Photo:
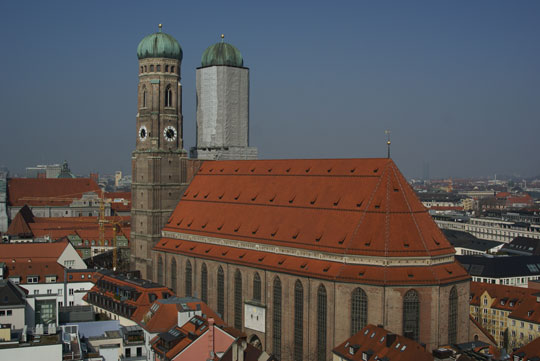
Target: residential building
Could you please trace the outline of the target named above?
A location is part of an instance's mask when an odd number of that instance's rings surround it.
[[[540,279],[540,256],[517,256],[469,255],[456,256],[456,258],[472,277],[472,281],[479,282],[515,286],[527,288],[530,281],[532,281]]]
[[[503,347],[509,350],[525,345],[540,336],[540,292],[537,290],[509,286],[471,282],[471,297],[470,306],[471,316],[487,330],[495,339],[499,347]]]
[[[467,232],[446,229],[442,229],[442,232],[455,249],[457,255],[472,255],[495,254],[503,247],[504,243],[500,242],[480,239]]]
[[[0,279],[0,324],[5,325],[9,325],[9,329],[23,329],[25,325],[26,294],[20,287],[5,279]]]
[[[36,217],[64,217],[97,216],[100,214],[101,190],[96,182],[89,178],[68,178],[46,179],[11,178],[7,180],[8,188],[8,197],[7,202],[9,219],[13,220],[17,213],[23,206],[28,205]],[[104,212],[106,216],[111,216],[110,204],[105,204]]]
[[[147,313],[152,305],[156,300],[168,298],[174,295],[170,289],[159,284],[137,278],[128,273],[127,275],[115,274],[111,271],[105,270],[99,270],[95,276],[95,284],[83,299],[87,304],[92,305],[94,312],[105,314],[109,319],[119,320],[122,326],[133,326],[138,324]]]
[[[369,324],[361,330],[337,346],[332,351],[333,356],[332,361],[356,361],[379,360],[406,361],[433,361],[433,357],[431,353],[427,352],[424,346],[410,339],[400,335],[395,334],[383,328]]]
[[[516,237],[509,243],[504,244],[504,246],[500,249],[501,253],[512,255],[523,255],[527,256],[536,255],[540,255],[540,241],[537,239],[525,237]]]
[[[536,339],[526,345],[521,347],[514,351],[511,355],[511,361],[540,361],[540,338],[536,338]]]

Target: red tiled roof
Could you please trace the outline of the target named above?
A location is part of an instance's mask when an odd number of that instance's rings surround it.
[[[64,251],[68,244],[67,239],[55,242],[39,243],[4,243],[0,244],[0,260],[4,262],[10,262],[14,259],[30,259],[34,261],[41,260],[47,260],[56,261]]]
[[[33,234],[30,228],[29,223],[34,222],[33,214],[28,206],[25,205],[19,210],[9,226],[7,232],[7,234],[11,236],[15,236],[27,238],[32,238]]]
[[[58,206],[69,205],[75,199],[80,199],[85,192],[94,192],[101,196],[101,190],[96,182],[89,178],[67,178],[57,179],[16,178],[8,179],[8,204],[12,206],[22,206],[26,204],[32,206],[51,205]]]
[[[472,323],[491,341],[494,345],[497,345],[497,343],[495,339],[479,322],[475,320],[473,316],[469,314],[469,318]]]
[[[265,252],[217,245],[208,245],[190,241],[178,240],[164,238],[159,241],[154,250],[176,253],[219,261],[224,260],[231,263],[290,273],[308,277],[315,276],[319,278],[331,280],[340,280],[346,282],[360,282],[368,284],[384,284],[389,285],[412,284],[443,284],[470,278],[463,267],[457,262],[447,264],[433,265],[426,267],[411,266],[407,267],[390,267],[372,266],[357,264],[345,264],[341,262],[334,262]]]
[[[155,333],[164,332],[172,328],[178,321],[178,313],[183,307],[178,303],[171,303],[169,298],[167,302],[162,302],[162,300],[157,300],[154,302],[160,305],[155,312],[148,311],[138,323],[147,331],[151,333]],[[204,318],[214,318],[216,325],[223,325],[224,321],[209,307],[203,301],[194,301],[192,302],[185,302],[188,308],[195,311],[199,305],[202,314],[207,316]]]
[[[116,295],[111,291],[99,286],[99,281],[102,280],[118,286],[126,286],[135,289],[139,294],[135,300],[131,299],[122,300],[121,303],[133,307],[135,310],[131,315],[130,319],[136,322],[140,322],[148,311],[153,302],[150,296],[151,294],[155,295],[157,300],[169,297],[174,295],[172,291],[166,287],[148,282],[143,280],[128,279],[124,278],[122,279],[116,276],[100,272],[96,274],[96,284],[83,298],[85,301],[90,303],[89,293],[97,293],[110,299],[112,303],[116,302],[120,303]]]
[[[118,212],[129,212],[131,208],[131,192],[109,192],[105,194],[105,198],[110,200],[111,209]]]
[[[454,250],[432,219],[391,159],[351,159],[317,160],[304,160],[213,161],[204,163],[175,209],[164,230],[299,248],[343,254],[356,254],[378,256],[429,256],[453,254]]]
[[[333,353],[347,360],[356,361],[362,361],[364,353],[373,352],[369,360],[378,360],[383,358],[394,361],[432,361],[434,357],[415,341],[400,335],[394,335],[382,328],[370,324],[333,349]]]
[[[190,184],[165,227],[164,231],[197,235],[338,254],[392,257],[428,257],[454,254],[454,250],[401,174],[391,159],[351,159],[319,160],[303,160],[213,161],[204,163]],[[463,268],[455,262],[427,267],[383,267],[358,265],[274,254],[266,252],[163,238],[154,249],[279,270],[286,269],[297,274],[316,275],[323,278],[391,284],[403,283],[422,284],[462,280],[469,277]]]
[[[514,360],[516,355],[520,361],[526,361],[536,359],[540,356],[540,338],[536,338],[536,339],[532,341],[526,345],[518,349],[511,354],[511,359]]]
[[[504,285],[483,283],[484,282],[470,282],[470,289],[471,299],[470,304],[476,306],[480,306],[482,302],[481,299],[482,294],[487,291],[490,297],[494,299],[491,305],[487,305],[491,308],[499,309],[507,311],[513,311],[517,309],[522,302],[538,290],[524,288]]]
[[[19,276],[21,285],[27,284],[27,276],[39,276],[37,283],[41,284],[46,283],[46,276],[56,275],[56,283],[64,283],[64,267],[55,261],[40,260],[36,261],[33,260],[30,262],[26,259],[10,260],[0,258],[0,261],[6,263],[6,278]],[[87,276],[95,274],[93,270],[68,270],[68,283],[77,282],[82,282],[92,280]]]

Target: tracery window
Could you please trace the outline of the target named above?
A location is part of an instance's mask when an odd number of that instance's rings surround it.
[[[256,272],[254,276],[253,285],[253,299],[257,301],[261,302],[261,280],[259,274]]]
[[[360,288],[355,288],[352,293],[351,306],[351,335],[355,334],[367,325],[367,296],[365,292]]]
[[[317,361],[326,361],[326,341],[327,319],[327,295],[325,287],[321,284],[318,289],[317,302]]]
[[[218,270],[217,279],[217,310],[223,320],[224,317],[224,272],[222,267],[220,266]]]
[[[147,105],[147,96],[146,87],[143,87],[142,92],[142,106],[144,109]]]
[[[405,295],[403,303],[403,335],[412,339],[418,342],[419,332],[419,309],[420,304],[418,294],[415,290],[409,290]]]
[[[457,317],[458,307],[457,309],[458,301],[458,296],[456,287],[454,286],[451,290],[449,296],[449,308],[448,331],[448,343],[453,344],[457,343]]]
[[[171,107],[173,106],[172,97],[172,90],[170,85],[169,84],[166,88],[165,93],[165,107]]]
[[[171,264],[171,287],[172,289],[176,294],[177,290],[177,263],[175,258],[173,258]]]
[[[157,269],[157,280],[160,285],[163,285],[163,261],[161,256],[158,256]]]
[[[207,284],[208,280],[207,273],[207,268],[205,263],[202,264],[201,275],[201,297],[202,301],[208,304],[207,289]]]
[[[235,273],[234,280],[234,327],[238,330],[242,330],[242,276],[238,268]]]
[[[298,279],[295,284],[294,303],[294,361],[303,361],[303,287],[301,282]]]
[[[185,276],[185,296],[188,297],[192,296],[192,268],[191,263],[188,259],[186,263]]]
[[[282,298],[282,292],[281,283],[279,277],[275,277],[273,284],[273,354],[278,360],[281,359],[281,332]]]

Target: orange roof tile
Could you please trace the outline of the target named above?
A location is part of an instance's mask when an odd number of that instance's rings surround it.
[[[0,260],[6,262],[19,259],[46,260],[56,261],[64,251],[68,244],[68,240],[61,240],[56,242],[38,243],[4,243],[0,244]]]
[[[338,159],[334,160],[270,160],[248,161],[220,161],[206,162],[194,178],[163,230],[299,248],[343,254],[355,254],[379,256],[429,256],[453,254],[454,250],[427,212],[391,159]]]
[[[12,206],[22,206],[26,204],[33,206],[46,205],[54,205],[59,206],[71,204],[74,199],[80,199],[85,192],[94,192],[101,196],[101,189],[95,181],[89,178],[35,179],[37,178],[12,178],[8,180],[8,204]]]
[[[540,338],[537,338],[532,341],[526,345],[518,349],[511,354],[511,360],[515,360],[517,356],[519,361],[528,361],[537,360],[540,355]]]
[[[416,342],[403,336],[393,334],[383,328],[375,326],[370,324],[333,349],[333,353],[340,356],[346,360],[357,361],[364,360],[363,355],[371,353],[369,359],[374,360],[385,359],[395,361],[432,361],[433,357],[426,349]]]

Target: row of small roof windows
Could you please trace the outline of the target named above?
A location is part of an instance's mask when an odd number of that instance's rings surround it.
[[[275,169],[271,167],[267,168],[262,168],[252,167],[248,169],[252,174],[257,170],[261,170],[265,173],[273,173]],[[218,169],[213,167],[208,169],[208,173],[223,173],[225,170],[225,168],[220,168]],[[306,174],[310,173],[313,169],[313,167],[309,167],[300,169],[301,173],[306,173]],[[336,171],[331,167],[325,169],[327,174],[332,174]],[[359,169],[355,167],[349,169],[349,174],[353,174]],[[292,172],[292,167],[287,167],[289,168],[285,168],[284,172],[288,174]],[[372,170],[372,174],[377,174],[380,168],[376,168]],[[238,173],[240,171],[240,167],[236,167],[234,170],[235,173]],[[205,171],[204,166],[198,169],[201,172]],[[283,173],[278,171],[278,175],[279,173],[283,174]]]
[[[140,73],[155,72],[161,72],[161,65],[157,64],[159,65],[148,65],[150,66],[145,65],[140,67]],[[175,73],[175,66],[164,65],[164,72],[169,73]]]

